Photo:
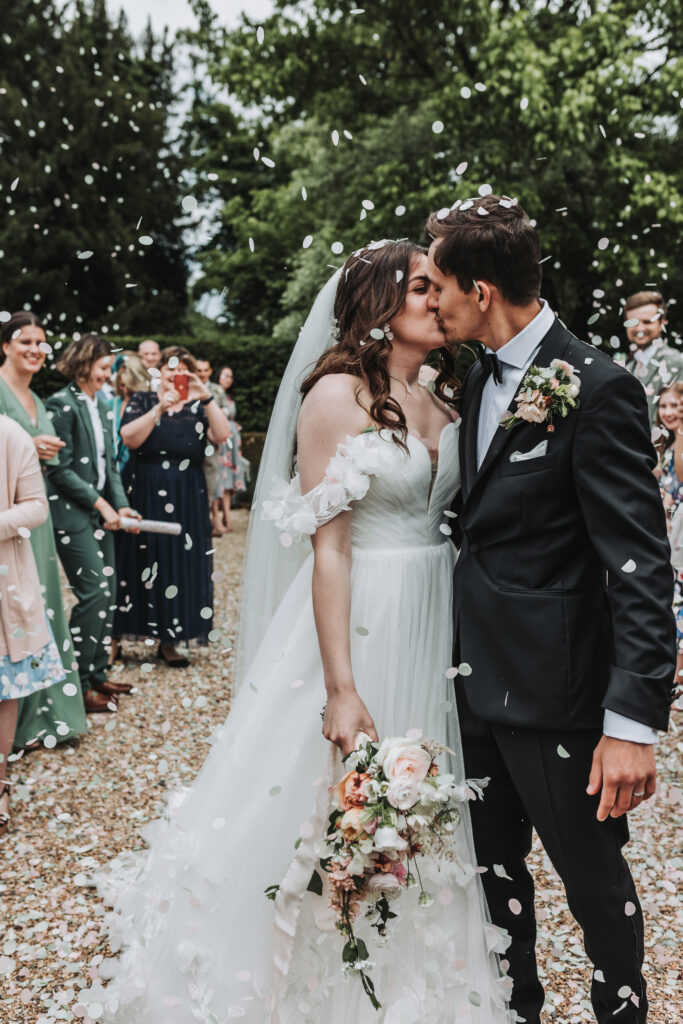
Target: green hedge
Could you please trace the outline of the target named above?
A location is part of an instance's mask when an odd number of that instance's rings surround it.
[[[245,432],[262,432],[266,430],[281,378],[291,352],[291,347],[267,337],[236,335],[226,332],[225,338],[211,337],[204,339],[185,336],[153,336],[162,349],[172,345],[184,345],[197,358],[208,358],[212,363],[215,379],[221,366],[230,365],[236,375],[233,393],[237,406],[237,418]],[[34,380],[34,388],[41,397],[45,398],[64,385],[64,380],[51,366],[47,365]],[[116,349],[137,349],[142,337],[117,336],[107,335]]]

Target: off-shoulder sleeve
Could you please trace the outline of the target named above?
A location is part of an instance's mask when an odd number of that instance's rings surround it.
[[[273,523],[281,533],[281,541],[286,545],[313,535],[319,527],[330,521],[338,514],[349,509],[352,502],[361,500],[367,492],[370,484],[370,477],[378,473],[384,460],[386,442],[375,431],[348,438],[340,444],[335,455],[329,462],[323,480],[312,490],[302,496],[298,473],[289,482],[278,478],[274,479],[270,499],[263,501],[262,518]]]

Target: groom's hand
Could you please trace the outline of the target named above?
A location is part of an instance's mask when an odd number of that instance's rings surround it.
[[[599,821],[604,821],[609,816],[616,818],[639,806],[642,801],[653,795],[656,789],[656,769],[653,745],[637,743],[603,736],[594,752],[587,793],[594,796],[602,790],[597,816]]]

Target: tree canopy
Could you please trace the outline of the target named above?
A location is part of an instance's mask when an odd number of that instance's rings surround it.
[[[624,334],[619,299],[647,285],[674,297],[683,283],[680,259],[681,197],[681,8],[679,0],[617,0],[522,2],[376,0],[361,10],[352,0],[309,0],[292,4],[276,0],[272,16],[260,24],[245,16],[237,30],[223,30],[205,0],[194,0],[201,27],[191,38],[203,78],[188,119],[198,196],[217,205],[213,233],[197,254],[201,272],[194,289],[222,292],[225,321],[236,329],[271,332],[291,342],[318,287],[349,253],[374,237],[421,237],[426,214],[486,189],[517,197],[537,222],[544,251],[544,294],[578,335],[608,347]]]
[[[148,31],[138,45],[130,38],[124,18],[110,19],[104,0],[80,0],[67,4],[46,0],[15,0],[4,9],[0,45],[0,155],[4,169],[0,181],[0,257],[3,271],[0,309],[33,308],[60,334],[79,330],[176,331],[186,316],[188,270],[181,218],[181,161],[171,147],[169,111],[173,102],[174,57],[171,44]]]

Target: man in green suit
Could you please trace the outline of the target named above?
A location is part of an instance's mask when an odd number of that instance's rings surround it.
[[[55,433],[65,442],[54,465],[48,465],[47,474],[52,517],[60,558],[78,603],[73,609],[70,624],[76,650],[87,711],[113,710],[120,693],[130,692],[130,685],[108,680],[108,653],[116,596],[115,556],[112,532],[121,528],[120,516],[138,516],[129,508],[115,461],[111,425],[111,412],[95,397],[109,374],[111,347],[108,342],[94,335],[85,335],[69,346],[56,368],[72,381],[47,401]]]
[[[672,386],[678,380],[683,380],[683,353],[665,344],[664,331],[666,324],[666,307],[661,293],[653,291],[642,291],[632,295],[625,301],[624,318],[627,324],[626,331],[632,354],[626,368],[641,381],[646,392],[651,426],[656,422],[658,403],[661,392]]]

